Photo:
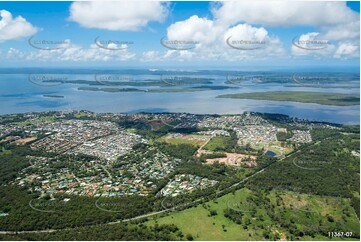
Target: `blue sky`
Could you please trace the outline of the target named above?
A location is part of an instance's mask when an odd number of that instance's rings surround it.
[[[4,67],[55,67],[155,67],[226,68],[273,68],[277,69],[302,67],[359,68],[359,2],[300,2],[296,3],[286,2],[280,5],[270,2],[246,2],[241,3],[231,2],[149,2],[139,5],[108,2],[1,2],[0,35],[0,65]],[[180,50],[168,48],[159,42],[163,37],[167,40],[187,41],[195,44],[171,46]],[[67,45],[43,44],[35,48],[27,43],[32,35],[32,41],[41,40],[57,42],[67,40]],[[133,42],[127,45],[108,45],[101,48],[94,43],[96,37],[104,41]],[[253,44],[229,45],[226,41],[227,37],[239,42],[252,41]],[[48,48],[53,50],[42,50]]]

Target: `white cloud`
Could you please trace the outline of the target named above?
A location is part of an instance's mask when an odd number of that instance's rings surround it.
[[[292,51],[292,55],[297,56],[307,56],[326,57],[343,58],[343,59],[359,57],[359,40],[354,38],[350,38],[350,40],[331,41],[326,44],[323,44],[323,41],[329,41],[324,37],[328,35],[323,35],[318,32],[312,32],[310,33],[304,34],[299,37],[300,42],[295,42],[298,44],[292,44],[291,51]],[[320,41],[320,44],[312,44],[312,43],[313,40]],[[316,48],[313,51],[312,48]],[[307,44],[310,42],[311,44]]]
[[[229,59],[248,59],[263,59],[268,58],[272,56],[281,56],[285,54],[285,51],[283,47],[282,43],[279,38],[274,36],[270,36],[268,32],[265,28],[261,27],[260,28],[254,27],[248,24],[240,24],[228,29],[223,36],[223,40],[225,43],[228,38],[230,41],[247,42],[251,42],[251,44],[247,44],[235,45],[230,42],[231,46],[244,48],[249,50],[239,51],[234,50],[230,53],[226,53]]]
[[[224,36],[224,40],[229,39],[227,38],[232,37],[232,39],[250,41],[257,41],[261,42],[263,41],[265,42],[269,40],[268,32],[263,27],[257,28],[247,24],[240,24],[238,25],[227,30],[227,31]]]
[[[216,6],[212,11],[217,21],[227,25],[234,24],[241,22],[245,22],[251,24],[259,24],[267,26],[295,26],[299,25],[320,26],[329,26],[337,24],[344,24],[359,20],[359,14],[347,7],[345,2],[314,2],[304,1],[306,2],[295,1],[291,2],[287,1],[282,2],[278,1],[226,1],[220,6]]]
[[[354,57],[358,57],[359,55],[359,46],[351,43],[343,43],[341,44],[340,44],[335,52],[334,57],[337,58],[343,58]]]
[[[23,52],[13,48],[9,49],[6,56],[9,59],[33,60],[42,61],[75,61],[79,62],[84,61],[123,61],[132,60],[135,58],[136,54],[128,51],[128,49],[114,50],[109,50],[100,48],[93,43],[89,48],[83,48],[80,46],[71,43],[70,40],[66,40],[68,44],[62,45],[60,49],[46,50],[39,50],[28,52]]]
[[[334,44],[331,43],[327,40],[322,38],[319,32],[311,32],[309,33],[303,34],[297,38],[295,38],[291,48],[292,54],[296,56],[304,56],[308,55],[319,56],[328,56],[333,55],[334,52],[336,48]]]
[[[143,52],[141,59],[141,61],[147,62],[160,61],[165,61],[174,60],[182,62],[184,61],[191,60],[195,60],[195,58],[196,52],[195,52],[188,50],[179,50],[181,51],[175,50],[168,50],[164,52],[154,51],[149,51]]]
[[[183,21],[177,22],[171,25],[167,29],[167,35],[168,39],[173,40],[177,40],[198,41],[202,45],[208,44],[214,42],[223,30],[220,26],[216,26],[213,21],[206,18],[200,18],[196,15],[194,15],[189,18]]]
[[[354,21],[343,24],[336,25],[331,27],[329,26],[321,28],[324,34],[323,33],[323,38],[334,40],[359,40],[360,32],[360,21],[356,20],[358,21]]]
[[[161,53],[158,51],[145,51],[147,52],[143,52],[142,56],[142,60],[145,61],[157,61],[161,60],[162,56],[161,58]]]
[[[25,37],[28,37],[35,34],[39,29],[35,27],[30,23],[26,21],[26,19],[20,16],[15,17],[14,19],[11,13],[5,10],[1,10],[0,13],[0,42],[8,41],[9,40],[13,40]]]
[[[195,60],[193,59],[206,60],[218,60],[222,59],[230,61],[242,59],[262,59],[266,56],[281,55],[285,53],[281,41],[276,37],[270,37],[266,29],[261,27],[259,28],[246,24],[240,24],[232,27],[224,26],[215,21],[205,18],[201,18],[195,15],[185,20],[174,23],[167,28],[167,39],[174,40],[197,41],[196,48],[185,51],[168,51],[164,54],[158,53],[158,59]],[[250,50],[242,51],[232,48],[226,44],[226,40],[231,36],[234,40],[255,40],[264,41],[265,43],[260,50]],[[150,53],[143,53],[143,57],[147,56]]]
[[[345,2],[303,2],[297,1],[291,2],[269,1],[261,1],[247,2],[239,1],[227,2],[229,1],[214,5],[212,11],[215,18],[215,22],[221,25],[228,26],[244,22],[250,24],[258,24],[264,26],[280,27],[303,26],[310,26],[318,28],[318,33],[303,33],[299,39],[308,40],[320,39],[329,41],[331,43],[324,49],[315,51],[302,49],[292,45],[291,50],[292,55],[299,56],[311,55],[314,56],[344,56],[352,51],[346,51],[346,49],[353,49],[359,46],[360,27],[359,14],[348,7]]]
[[[144,1],[140,2],[136,1],[106,2],[97,1],[95,2],[73,2],[70,8],[70,15],[69,20],[77,22],[84,27],[110,30],[117,31],[136,31],[145,26],[151,21],[162,22],[168,14],[168,7],[160,2],[152,1]]]
[[[13,48],[10,48],[7,53],[6,56],[6,58],[11,59],[24,59],[26,57],[26,53]]]
[[[168,26],[166,35],[168,40],[177,40],[196,41],[195,48],[186,50],[172,50],[164,48],[163,50],[148,50],[141,53],[139,60],[144,61],[165,61],[222,60],[227,61],[250,60],[261,60],[277,57],[288,57],[292,54],[295,58],[309,55],[319,57],[345,58],[358,56],[360,27],[359,14],[348,8],[344,2],[266,2],[226,2],[214,4],[214,19],[194,15],[184,20],[176,22]],[[162,22],[168,14],[168,5],[155,1],[138,2],[75,2],[71,4],[69,19],[76,22],[85,27],[112,30],[136,31],[148,25],[150,21]],[[124,46],[118,46],[112,42],[104,46],[112,49],[123,48],[122,50],[109,50],[100,48],[94,44],[86,48],[70,43],[57,50],[46,50],[23,52],[16,49],[10,49],[7,53],[3,51],[3,57],[47,61],[119,61],[134,60],[137,56]],[[286,52],[280,39],[269,33],[269,26],[311,26],[316,27],[315,32],[300,34],[300,40],[313,40],[318,39],[327,40],[331,43],[325,49],[312,51],[296,47],[290,43],[285,44],[290,47],[291,51]],[[33,32],[38,30],[20,16],[14,19],[9,12],[2,10],[1,14],[0,29],[0,42],[13,31],[25,35],[33,28]],[[259,49],[242,51],[228,46],[225,41],[230,37],[234,40],[243,40],[260,41],[266,43]],[[25,30],[18,31],[20,25]]]

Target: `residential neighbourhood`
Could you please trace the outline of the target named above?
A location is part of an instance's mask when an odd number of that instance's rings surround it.
[[[214,186],[217,182],[218,181],[208,179],[193,175],[186,174],[182,174],[180,175],[176,175],[173,180],[168,183],[160,192],[161,195],[166,196],[170,196],[174,197],[180,195],[180,194],[189,191],[187,192],[197,189],[202,189],[207,187]]]
[[[12,122],[0,125],[0,142],[6,143],[23,144],[30,143],[30,147],[35,151],[49,152],[57,155],[49,157],[41,156],[28,156],[31,166],[24,168],[13,183],[27,188],[31,191],[46,194],[62,193],[72,195],[103,197],[126,196],[136,194],[144,196],[155,191],[161,196],[176,196],[182,193],[213,186],[218,182],[190,174],[177,174],[163,187],[158,188],[159,182],[170,176],[182,160],[170,156],[162,152],[141,135],[135,133],[122,126],[123,123],[143,123],[153,130],[163,126],[174,128],[196,128],[200,130],[191,135],[180,133],[168,133],[166,139],[180,139],[200,145],[197,155],[213,153],[202,148],[213,136],[228,137],[234,132],[238,140],[237,144],[241,147],[250,144],[255,147],[271,148],[278,144],[277,137],[277,132],[286,132],[286,128],[278,127],[256,114],[247,112],[241,115],[227,115],[223,116],[183,114],[97,114],[86,111],[69,111],[71,112],[32,113],[24,114],[19,122]],[[208,159],[204,166],[218,162],[233,166],[252,167],[257,166],[256,156],[245,155],[233,153],[227,153],[225,158]],[[315,125],[295,121],[292,125],[301,128],[293,130],[293,136],[287,141],[297,143],[306,143],[312,141],[310,131]],[[146,148],[133,148],[144,144]]]

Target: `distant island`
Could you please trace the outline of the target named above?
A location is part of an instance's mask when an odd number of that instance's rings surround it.
[[[273,91],[271,92],[261,92],[245,93],[218,95],[217,98],[222,98],[245,99],[265,100],[276,101],[288,101],[306,103],[314,103],[324,105],[345,106],[360,105],[360,96],[356,94],[345,94],[335,93],[313,92],[304,92],[282,91]]]
[[[154,89],[147,89],[127,88],[107,87],[106,88],[90,87],[79,87],[78,90],[83,91],[92,91],[113,92],[150,92],[155,93],[176,92],[194,92],[199,91],[216,90],[220,90],[229,89],[233,87],[223,86],[208,86],[202,85],[204,86],[184,87],[174,88]]]
[[[112,92],[145,92],[145,90],[138,89],[134,88],[106,88],[88,87],[79,87],[78,90],[85,91],[95,91]]]
[[[204,77],[193,78],[191,77],[177,77],[179,78],[165,77],[158,79],[160,80],[154,79],[139,80],[115,81],[109,81],[110,77],[105,76],[104,80],[101,78],[93,78],[96,80],[47,80],[43,83],[49,83],[72,84],[76,84],[94,86],[134,86],[138,87],[147,86],[157,86],[161,87],[174,86],[182,86],[200,84],[204,85],[207,84],[212,84],[213,79]],[[117,75],[112,78],[116,79]],[[123,77],[118,77],[120,79]]]
[[[48,94],[44,94],[43,97],[54,98],[64,98],[64,96],[62,95],[58,95]]]

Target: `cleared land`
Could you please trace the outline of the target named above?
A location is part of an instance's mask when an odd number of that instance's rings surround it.
[[[248,93],[228,94],[216,96],[219,98],[247,99],[263,100],[280,101],[288,101],[306,103],[314,103],[324,105],[347,106],[356,105],[360,105],[360,96],[355,94],[326,93],[322,92],[300,92],[278,91],[273,92],[258,92]]]
[[[226,153],[226,157],[210,159],[207,159],[206,162],[208,164],[212,164],[218,161],[219,163],[229,165],[241,166],[252,167],[257,166],[256,159],[257,158],[256,156],[248,155],[233,153]]]
[[[179,135],[169,134],[161,139],[161,140],[171,144],[190,144],[194,146],[201,146],[207,142],[209,138],[209,136],[201,135]]]
[[[159,218],[155,217],[146,222],[147,225],[162,224],[174,224],[179,227],[184,234],[191,234],[195,240],[263,240],[264,233],[269,234],[271,240],[277,236],[278,240],[292,239],[307,240],[339,240],[340,238],[334,238],[313,233],[313,226],[323,228],[324,226],[325,231],[332,228],[337,224],[341,224],[338,228],[356,233],[359,231],[359,224],[357,216],[350,204],[350,199],[304,194],[300,194],[288,191],[274,190],[269,193],[261,195],[263,199],[259,200],[259,195],[250,190],[244,188],[232,194],[231,193],[199,206],[185,210],[181,212],[172,212],[167,216]],[[302,231],[302,235],[296,236],[289,234],[284,227],[279,226],[278,222],[272,220],[270,214],[289,226],[297,227],[297,231]],[[241,223],[237,224],[235,221],[224,216],[226,209],[230,209],[231,217],[233,212],[236,213],[235,218],[241,218]],[[354,238],[342,238],[344,240],[358,240]],[[319,224],[326,217],[329,219]],[[263,203],[265,199],[270,202]]]
[[[19,145],[23,145],[28,143],[37,139],[36,137],[30,137],[32,138],[28,138],[20,139],[16,141],[15,140],[15,144]]]
[[[221,136],[217,136],[212,138],[211,139],[204,147],[205,150],[216,151],[223,151],[227,149],[228,147],[228,143],[232,142],[230,137]]]

